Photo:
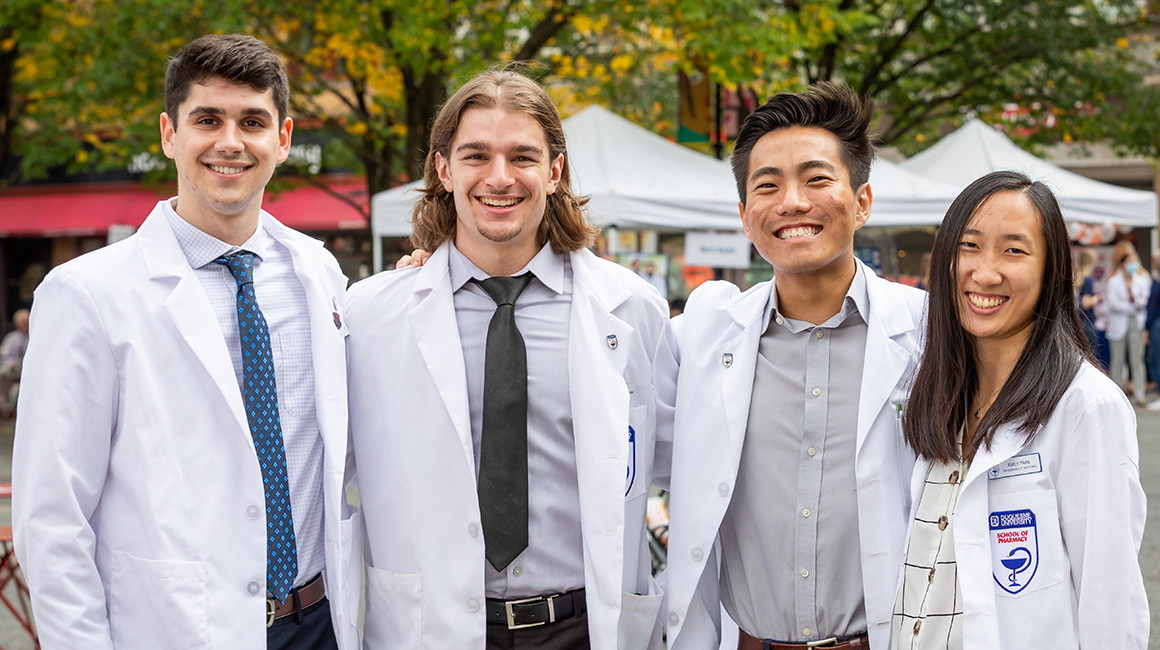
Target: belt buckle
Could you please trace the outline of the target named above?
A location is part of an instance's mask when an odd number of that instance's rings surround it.
[[[807,648],[824,647],[837,645],[838,641],[838,637],[831,637],[819,640],[805,643]]]
[[[272,598],[265,599],[266,607],[266,627],[270,629],[275,619],[275,600]]]
[[[525,599],[504,602],[506,612],[507,626],[509,630],[521,629],[544,625],[549,622],[555,622],[554,608],[553,601],[554,596],[549,597],[539,596]],[[549,620],[518,625],[515,624],[513,606],[516,605],[543,601],[547,600],[549,611]]]

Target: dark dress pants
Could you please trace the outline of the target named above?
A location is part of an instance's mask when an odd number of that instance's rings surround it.
[[[577,617],[561,620],[551,624],[512,630],[501,624],[487,624],[486,650],[529,650],[533,649],[556,650],[590,650],[587,615],[586,611]]]
[[[324,599],[304,609],[301,623],[293,615],[277,620],[267,630],[267,650],[339,650],[332,624],[328,599]]]

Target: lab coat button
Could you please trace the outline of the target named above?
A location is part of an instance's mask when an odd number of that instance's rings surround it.
[[[258,518],[260,510],[256,506],[252,505],[246,508],[246,513],[247,517],[253,520]]]
[[[467,610],[472,613],[479,611],[479,603],[477,599],[471,598],[466,603]]]
[[[727,483],[721,482],[718,487],[718,491],[721,496],[727,496],[729,492],[729,487]]]
[[[693,560],[698,562],[703,559],[703,551],[699,548],[694,548],[691,552],[691,556]]]
[[[260,587],[259,583],[255,581],[251,581],[247,586],[247,592],[251,595],[256,595],[259,593]]]
[[[668,622],[670,626],[677,626],[679,622],[679,617],[675,612],[671,612],[668,616]]]
[[[476,524],[473,523],[468,525],[468,532],[471,537],[474,538],[478,537],[479,528]]]

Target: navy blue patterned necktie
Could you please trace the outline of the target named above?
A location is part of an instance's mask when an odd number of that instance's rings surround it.
[[[288,596],[297,574],[296,547],[283,439],[278,408],[277,391],[268,327],[257,303],[253,280],[253,252],[239,251],[214,260],[229,269],[238,285],[237,302],[240,342],[243,361],[243,394],[248,423],[260,463],[265,491],[267,531],[267,588],[276,600],[283,601]]]

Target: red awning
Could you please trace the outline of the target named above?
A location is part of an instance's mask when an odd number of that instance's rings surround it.
[[[33,188],[23,188],[0,195],[0,237],[105,236],[112,225],[126,225],[139,227],[158,201],[173,195],[173,190],[155,190],[138,188],[92,189],[82,186],[70,186],[66,188],[45,188],[42,193]],[[278,194],[276,201],[269,193],[264,197],[263,207],[286,225],[302,231],[320,231],[368,229],[368,221],[357,209],[320,188],[304,187]],[[365,184],[331,185],[331,190],[343,194],[364,207],[368,204]]]

